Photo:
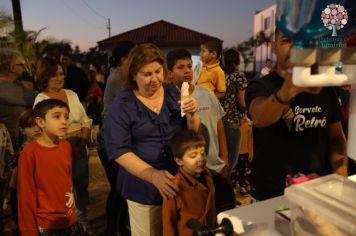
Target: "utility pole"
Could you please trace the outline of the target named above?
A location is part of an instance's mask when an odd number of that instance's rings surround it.
[[[22,33],[23,31],[22,15],[21,11],[20,0],[12,0],[13,16],[14,17],[15,33],[18,35]]]
[[[108,35],[110,39],[111,35],[111,25],[110,18],[106,19],[108,20],[108,25],[107,27],[108,31]]]

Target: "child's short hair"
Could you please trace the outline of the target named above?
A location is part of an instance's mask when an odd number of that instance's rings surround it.
[[[222,40],[213,37],[213,38],[208,39],[202,42],[201,45],[203,45],[211,52],[215,51],[217,55],[217,59],[219,59],[221,58],[222,50]]]
[[[23,111],[20,116],[18,122],[19,127],[22,129],[34,127],[36,125],[34,112],[33,111],[32,109],[28,109],[28,110]]]
[[[175,158],[177,158],[181,159],[184,155],[187,150],[191,148],[205,146],[205,140],[203,136],[199,133],[195,133],[194,131],[188,130],[183,130],[178,133],[172,138],[171,142],[171,146],[172,152]]]
[[[172,70],[174,66],[177,62],[178,60],[185,59],[190,59],[190,61],[192,56],[191,53],[189,51],[183,48],[179,49],[176,49],[169,51],[166,57],[167,64],[168,70],[172,71]]]
[[[34,108],[34,115],[35,117],[39,117],[44,119],[48,111],[56,107],[65,108],[69,111],[68,112],[70,111],[68,104],[61,100],[57,99],[46,99],[36,104],[36,105]]]

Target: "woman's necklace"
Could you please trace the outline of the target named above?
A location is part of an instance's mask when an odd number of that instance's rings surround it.
[[[142,95],[139,91],[135,91],[136,96],[144,105],[157,114],[159,114],[161,110],[163,102],[163,99],[164,97],[161,91],[158,91],[158,94],[156,94],[150,97],[146,97]]]
[[[48,90],[44,92],[48,97],[58,99],[63,101],[67,103],[68,105],[68,99],[66,94],[64,90],[60,89],[62,90],[56,91],[48,91]]]

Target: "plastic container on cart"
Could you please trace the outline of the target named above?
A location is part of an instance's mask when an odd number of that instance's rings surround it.
[[[347,236],[356,235],[356,183],[336,174],[332,174],[327,176],[322,177],[299,184],[291,186],[285,189],[284,195],[288,201],[291,212],[291,229],[292,235],[297,236],[301,235],[306,236],[310,235],[337,236]]]

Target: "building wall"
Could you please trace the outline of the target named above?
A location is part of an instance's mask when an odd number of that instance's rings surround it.
[[[269,34],[274,33],[275,27],[276,8],[276,4],[273,5],[255,14],[254,19],[254,28],[253,32],[255,37],[260,31],[264,31],[266,35],[271,35]],[[272,52],[270,44],[267,49],[266,45],[262,45],[256,48],[256,71],[260,71],[263,66],[265,61],[267,58],[272,59],[275,63],[275,57]]]

